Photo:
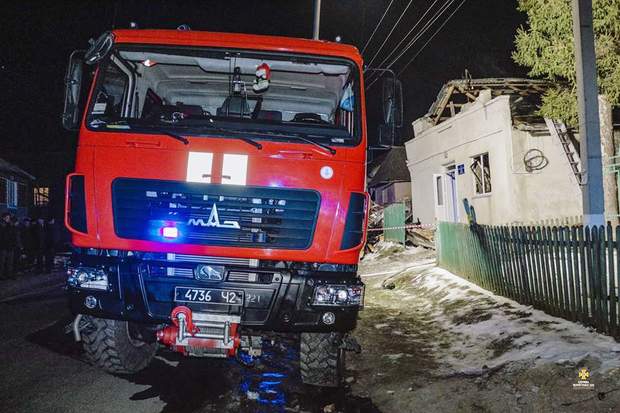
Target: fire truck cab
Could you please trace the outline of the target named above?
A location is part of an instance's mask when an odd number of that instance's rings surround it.
[[[135,30],[113,30],[92,41],[88,50],[73,52],[67,72],[63,125],[80,131],[74,172],[67,177],[65,223],[71,234],[75,251],[68,269],[68,296],[75,318],[73,331],[93,363],[113,373],[133,373],[146,367],[160,345],[190,356],[224,357],[260,354],[261,337],[272,333],[299,334],[301,375],[307,384],[334,386],[339,383],[344,350],[354,347],[347,334],[355,328],[358,311],[363,303],[364,287],[357,273],[358,256],[365,240],[368,198],[365,188],[366,130],[361,56],[354,47],[330,42],[280,37],[173,30]],[[86,67],[94,68],[89,78]]]

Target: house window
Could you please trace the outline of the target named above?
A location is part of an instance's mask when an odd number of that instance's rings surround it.
[[[12,208],[17,208],[18,196],[18,185],[16,181],[7,180],[7,192],[6,190],[7,207]]]
[[[49,187],[35,187],[34,190],[34,205],[37,206],[45,206],[49,204]]]
[[[475,194],[490,194],[492,189],[491,184],[491,179],[489,157],[488,152],[483,154],[479,155],[472,158],[472,163],[470,168],[474,176]]]

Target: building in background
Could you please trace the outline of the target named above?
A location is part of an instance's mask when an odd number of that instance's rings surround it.
[[[426,225],[441,221],[467,222],[464,199],[474,208],[478,222],[484,224],[537,223],[551,220],[572,222],[582,215],[582,203],[579,167],[579,144],[574,135],[561,124],[544,119],[536,115],[541,93],[549,86],[546,82],[526,79],[468,79],[451,81],[443,87],[427,115],[413,122],[414,138],[406,142],[407,164],[412,178],[413,216]]]
[[[55,218],[57,222],[63,222],[64,214],[64,199],[65,181],[66,175],[73,169],[74,155],[74,151],[54,151],[40,152],[32,151],[30,152],[17,151],[6,154],[7,159],[14,163],[22,165],[37,177],[35,184],[32,189],[32,202],[31,215],[34,217]]]
[[[17,166],[10,163],[0,158],[0,213],[9,212],[14,214],[21,218],[30,215],[33,198],[33,190],[35,177]]]
[[[404,147],[394,147],[377,157],[369,169],[369,173],[368,190],[373,201],[380,205],[386,205],[398,202],[404,202],[409,205],[411,198],[411,180],[407,164],[406,153]]]

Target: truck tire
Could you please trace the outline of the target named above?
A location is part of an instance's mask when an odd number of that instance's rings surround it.
[[[340,385],[342,376],[344,369],[344,351],[339,347],[342,339],[342,334],[338,333],[301,333],[300,348],[300,368],[302,381],[306,384],[325,387],[336,387]]]
[[[156,341],[148,342],[130,333],[131,327],[127,321],[123,321],[84,316],[89,325],[82,331],[81,336],[85,352],[88,359],[92,364],[110,373],[117,374],[132,374],[144,369],[152,360],[157,350],[158,345]]]

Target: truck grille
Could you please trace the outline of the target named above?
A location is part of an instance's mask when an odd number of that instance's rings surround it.
[[[112,187],[115,233],[122,238],[189,244],[286,249],[307,249],[311,244],[320,204],[320,196],[316,191],[294,189],[211,184],[120,178],[114,181]],[[163,237],[162,228],[171,226],[178,228],[178,238],[171,239]]]

